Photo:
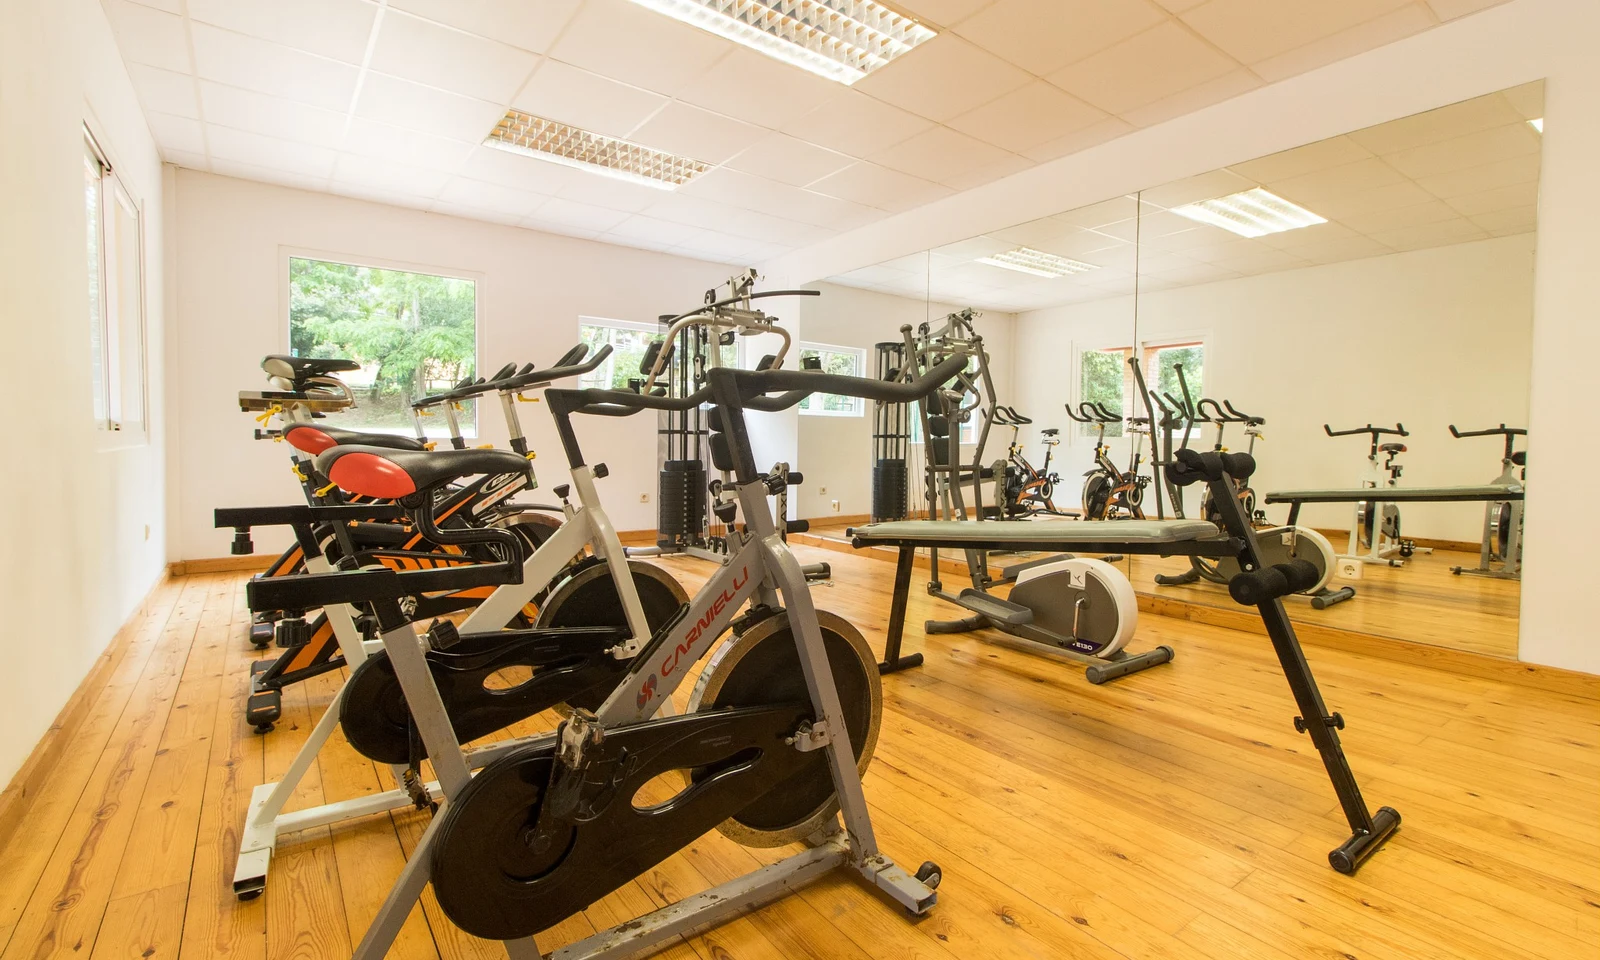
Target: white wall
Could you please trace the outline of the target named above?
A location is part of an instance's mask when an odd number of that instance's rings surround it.
[[[6,613],[0,633],[0,731],[0,783],[7,782],[66,702],[93,662],[162,574],[165,523],[163,433],[163,180],[160,162],[103,12],[94,0],[27,1],[0,5],[0,189],[6,199],[0,222],[0,328],[12,350],[6,378],[12,399],[15,457],[11,468],[0,473],[0,497],[10,505],[0,560],[0,606]],[[146,444],[110,451],[94,427],[91,397],[82,124],[90,123],[144,211],[151,436]]]
[[[1147,344],[1194,338],[1208,342],[1203,383],[1190,386],[1266,419],[1253,486],[1257,491],[1354,486],[1364,474],[1367,441],[1360,437],[1329,439],[1321,429],[1401,422],[1410,430],[1401,481],[1407,487],[1485,483],[1498,475],[1501,446],[1492,439],[1456,440],[1446,430],[1450,422],[1465,430],[1527,423],[1533,299],[1533,236],[1529,234],[1142,294],[1138,302],[1137,337]],[[1073,366],[1079,351],[1126,344],[1133,314],[1129,297],[1021,314],[1017,334],[1030,347],[1017,358],[1017,394],[1033,407],[1055,411],[1055,418],[1035,425],[1065,425],[1060,404],[1078,401]],[[1402,530],[1409,536],[1477,542],[1481,531],[1482,505],[1465,503],[1405,505]],[[1300,522],[1321,528],[1348,529],[1350,508],[1340,505],[1309,505]],[[1093,440],[1073,435],[1060,449],[1069,451],[1061,472],[1072,481],[1088,466]],[[1243,450],[1247,441],[1234,426],[1224,438],[1230,449]],[[1209,450],[1215,431],[1205,427],[1190,445]],[[1125,462],[1127,441],[1118,441],[1114,460]],[[1268,516],[1283,520],[1288,507],[1273,506]],[[1071,503],[1078,487],[1067,481],[1063,494]]]
[[[174,547],[177,557],[196,558],[226,556],[232,532],[212,529],[212,510],[217,506],[291,503],[300,499],[283,446],[252,440],[253,418],[237,409],[237,391],[262,387],[261,357],[288,348],[285,259],[292,252],[465,272],[479,277],[479,367],[490,371],[510,361],[549,363],[578,340],[579,316],[653,322],[659,314],[690,309],[736,269],[667,255],[180,169],[176,185],[176,263],[178,355],[173,387],[178,426],[180,503]],[[642,414],[621,420],[585,416],[578,425],[586,459],[611,468],[601,492],[619,530],[655,529],[656,418]],[[568,470],[550,419],[540,406],[524,406],[521,419],[537,456],[536,471],[547,501],[549,488],[567,481]],[[497,406],[487,404],[478,417],[481,440],[503,446],[507,435]],[[784,454],[794,446],[774,424],[753,426],[768,453]],[[262,532],[257,541],[260,552],[285,542],[284,534]]]
[[[794,497],[799,517],[824,520],[835,513],[830,502],[839,500],[839,515],[858,515],[871,513],[871,461],[872,403],[867,403],[862,417],[799,416],[799,462],[807,478]],[[933,303],[828,283],[807,285],[822,292],[822,296],[802,301],[799,336],[808,342],[865,349],[867,376],[875,374],[875,343],[900,340],[900,326],[936,320],[963,308],[959,305]],[[1012,345],[1014,316],[986,310],[973,322],[990,355],[991,374],[1001,403],[1009,403],[1013,354]],[[1003,458],[1008,432],[994,431],[990,436],[987,459]],[[973,448],[966,446],[963,453],[970,457]]]

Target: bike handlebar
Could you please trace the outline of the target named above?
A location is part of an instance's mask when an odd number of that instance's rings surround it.
[[[1385,435],[1409,436],[1410,432],[1406,430],[1402,424],[1397,422],[1395,428],[1380,427],[1369,424],[1363,427],[1346,430],[1334,431],[1329,424],[1324,423],[1324,430],[1329,437],[1336,437],[1352,435],[1371,435],[1375,441],[1378,436]]]
[[[1502,422],[1498,428],[1492,428],[1474,431],[1459,431],[1455,425],[1449,425],[1449,431],[1454,438],[1465,438],[1487,436],[1527,436],[1527,430],[1523,428],[1509,428]]]

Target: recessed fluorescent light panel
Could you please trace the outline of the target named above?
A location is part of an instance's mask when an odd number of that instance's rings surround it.
[[[1247,238],[1253,238],[1327,222],[1324,218],[1261,188],[1256,188],[1249,191],[1172,208],[1171,212],[1199,222],[1223,228]]]
[[[935,36],[936,32],[871,0],[632,0],[637,4],[832,80],[849,85]]]
[[[1527,121],[1536,131],[1542,134],[1543,128],[1543,117],[1539,118],[1531,119]]]
[[[626,141],[594,133],[554,121],[530,115],[513,109],[508,112],[484,141],[484,145],[664,190],[673,190],[711,169],[707,163],[670,154]]]
[[[1059,278],[1098,269],[1096,265],[1088,264],[1025,247],[1020,247],[1007,252],[979,258],[976,262],[1045,278]]]

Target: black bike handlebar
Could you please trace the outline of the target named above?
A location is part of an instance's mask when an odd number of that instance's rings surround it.
[[[708,372],[714,386],[719,376],[732,381],[739,397],[747,403],[754,398],[781,390],[809,393],[823,393],[888,403],[915,402],[925,398],[941,385],[959,375],[970,359],[966,351],[958,350],[915,380],[907,383],[798,370],[777,370],[753,371],[728,368],[714,368]]]
[[[1503,423],[1497,428],[1492,428],[1474,431],[1459,431],[1455,425],[1449,425],[1449,431],[1454,438],[1465,438],[1485,436],[1527,436],[1527,430],[1523,428],[1509,428]]]
[[[1347,430],[1333,431],[1330,425],[1325,423],[1323,428],[1329,437],[1336,437],[1352,435],[1371,435],[1375,443],[1377,436],[1384,435],[1410,436],[1410,432],[1403,428],[1403,424],[1397,422],[1395,428],[1379,427],[1369,424],[1363,427]]]

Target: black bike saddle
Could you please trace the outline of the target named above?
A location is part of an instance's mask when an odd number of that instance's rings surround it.
[[[407,436],[349,430],[318,425],[295,423],[284,428],[282,435],[292,446],[303,452],[316,455],[338,445],[358,445],[380,447],[400,450],[423,451],[427,449],[423,442]]]
[[[316,470],[349,493],[382,498],[397,498],[433,488],[462,477],[528,472],[531,463],[523,456],[510,451],[489,449],[426,451],[406,451],[377,447],[352,445],[334,447],[317,456],[315,463]]]

